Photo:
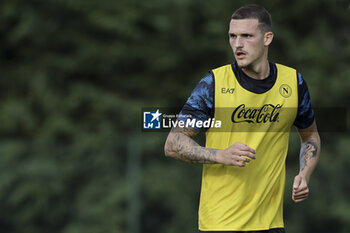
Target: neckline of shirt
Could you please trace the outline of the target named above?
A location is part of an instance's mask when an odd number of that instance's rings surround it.
[[[269,62],[270,69],[270,73],[269,74],[266,78],[261,80],[259,79],[255,79],[246,75],[238,66],[236,61],[232,65],[232,69],[235,75],[237,80],[242,87],[247,90],[257,94],[261,94],[266,92],[272,88],[276,81],[277,77],[277,69],[275,63],[271,62]]]

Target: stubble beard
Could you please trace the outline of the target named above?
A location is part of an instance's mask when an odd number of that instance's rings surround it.
[[[237,64],[240,69],[246,69],[250,67],[251,65],[251,63],[249,62],[245,63],[244,61],[243,63],[239,61],[236,59]]]

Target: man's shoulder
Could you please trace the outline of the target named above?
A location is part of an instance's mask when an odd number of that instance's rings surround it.
[[[296,71],[296,69],[290,66],[284,65],[285,64],[276,63],[275,64],[277,68],[289,70]]]
[[[216,71],[230,69],[232,69],[232,64],[224,64],[226,65],[222,65],[214,68],[210,71],[214,71],[212,72]]]
[[[211,72],[213,76],[214,80],[218,78],[223,77],[227,74],[232,74],[233,69],[232,64],[225,64],[227,65],[223,65],[215,68],[211,70]]]

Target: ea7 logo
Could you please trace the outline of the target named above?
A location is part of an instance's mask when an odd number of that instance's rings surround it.
[[[234,92],[234,88],[222,88],[221,91],[221,93],[226,94],[233,94]]]

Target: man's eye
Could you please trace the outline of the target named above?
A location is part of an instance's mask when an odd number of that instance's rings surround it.
[[[233,34],[230,34],[230,38],[236,38],[237,36]]]

